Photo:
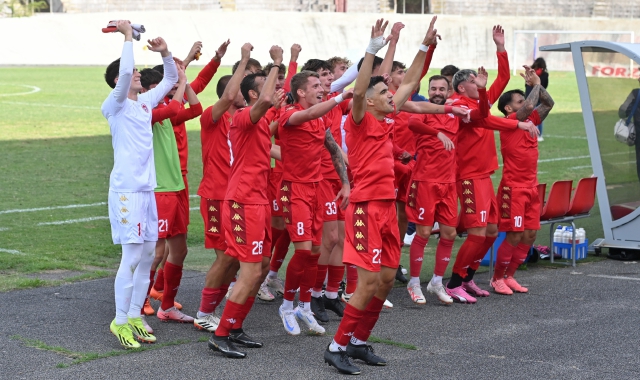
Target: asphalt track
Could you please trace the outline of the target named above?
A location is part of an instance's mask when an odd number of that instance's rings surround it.
[[[608,260],[559,269],[537,268],[519,272],[520,283],[530,288],[530,293],[505,296],[493,294],[474,305],[442,306],[429,296],[427,305],[419,307],[411,303],[404,287],[395,288],[389,297],[395,308],[383,312],[373,334],[378,337],[418,347],[414,350],[381,343],[374,343],[376,352],[390,361],[388,367],[370,367],[359,362],[364,379],[640,379],[640,359],[638,353],[639,325],[640,264]],[[135,352],[72,364],[74,359],[67,355],[28,346],[23,340],[32,339],[77,352],[102,354],[121,349],[108,327],[113,317],[113,278],[109,278],[54,287],[16,291],[0,294],[0,379],[117,379],[130,378],[237,379],[260,378],[287,379],[329,379],[338,376],[336,370],[323,363],[322,354],[340,320],[334,317],[327,326],[327,336],[286,336],[277,313],[278,301],[270,303],[257,301],[245,324],[245,331],[265,342],[265,348],[248,350],[250,356],[243,360],[226,359],[208,349],[206,342],[198,341],[209,335],[188,325],[162,323],[154,317],[148,318],[160,343],[181,340],[189,342],[142,352]],[[192,316],[197,310],[204,273],[186,272],[177,298]],[[478,284],[488,288],[488,274],[478,274]]]

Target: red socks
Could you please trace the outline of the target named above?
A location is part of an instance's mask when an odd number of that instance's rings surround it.
[[[328,269],[328,265],[324,265],[318,264],[317,267],[317,271],[315,283],[313,287],[313,291],[317,292],[321,292],[324,281],[327,275]]]
[[[201,304],[199,310],[202,313],[207,314],[211,314],[215,312],[215,310],[219,304],[220,300],[220,294],[225,295],[226,293],[222,293],[222,288],[213,289],[215,288],[203,288],[202,293],[201,300]]]
[[[352,335],[362,318],[365,312],[364,310],[359,310],[347,303],[345,308],[343,317],[335,334],[334,339],[337,344],[341,346],[346,346],[349,342]]]
[[[491,248],[498,236],[494,237],[485,237],[484,243],[475,256],[470,264],[470,269],[477,270],[486,254]]]
[[[293,301],[297,290],[301,285],[302,277],[304,273],[308,258],[311,254],[311,250],[296,250],[287,267],[284,287],[285,291],[283,298],[289,301]],[[315,277],[311,281],[315,281]]]
[[[275,244],[279,239],[285,230],[281,230],[273,227],[271,228],[272,236],[271,234],[272,249],[275,245]]]
[[[290,237],[286,229],[282,231],[278,240],[272,239],[273,245],[273,254],[270,263],[270,271],[278,272],[283,263],[284,259],[287,255],[289,246],[291,242]]]
[[[152,270],[150,272],[150,282],[147,293],[147,297],[149,297],[150,292],[154,285],[156,271]]]
[[[167,261],[164,266],[164,271],[166,272],[165,281],[165,289],[163,293],[163,297],[161,306],[162,310],[167,310],[174,306],[174,302],[180,283],[182,275],[182,266],[178,266],[171,263]]]
[[[220,305],[222,301],[226,295],[229,289],[229,285],[231,284],[223,284],[220,289],[220,294],[219,292],[218,297],[216,305]]]
[[[299,302],[311,302],[311,289],[314,285],[316,281],[318,265],[319,254],[313,255],[309,254],[306,259],[304,270],[302,277],[300,281],[300,285]]]
[[[164,288],[164,272],[163,268],[161,268],[157,270],[157,277],[155,282],[153,286],[154,289],[159,292],[163,292]]]
[[[218,327],[215,332],[215,335],[221,337],[225,337],[229,336],[229,333],[237,319],[240,318],[243,312],[244,305],[237,304],[231,301],[232,300],[227,300],[223,313],[220,319],[220,323]]]
[[[344,276],[345,269],[344,265],[335,266],[329,265],[328,268],[328,276],[326,288],[326,292],[338,292],[340,284]],[[320,266],[318,266],[318,271],[320,271]]]
[[[349,294],[353,294],[355,292],[357,285],[358,278],[357,267],[354,265],[350,264],[346,264],[346,284],[345,293]]]
[[[514,250],[513,249],[513,254],[510,262],[505,272],[506,276],[513,276],[520,265],[523,264],[527,257],[531,247],[520,242]]]
[[[441,277],[445,275],[444,274],[450,261],[454,240],[445,239],[441,237],[437,246],[435,259],[434,274]]]
[[[373,329],[378,319],[384,303],[384,300],[381,300],[374,296],[369,303],[366,308],[358,325],[356,330],[353,335],[353,337],[359,340],[366,342],[370,336],[371,332]]]
[[[255,299],[255,297],[248,297],[244,305],[242,305],[242,312],[237,315],[236,320],[232,327],[233,330],[237,330],[242,329],[244,320],[245,320],[251,309],[254,303]]]
[[[505,239],[498,249],[497,254],[494,273],[493,278],[495,280],[504,278],[505,272],[511,261],[515,251],[516,251],[517,247],[510,245]]]
[[[485,242],[485,236],[469,234],[467,238],[460,248],[453,267],[453,272],[457,274],[463,278],[467,277],[467,269],[470,265],[474,259],[478,252],[482,250],[483,243]]]
[[[416,233],[416,235],[413,240],[410,247],[410,277],[419,277],[421,272],[424,254],[424,250],[428,243],[428,239],[423,238]]]

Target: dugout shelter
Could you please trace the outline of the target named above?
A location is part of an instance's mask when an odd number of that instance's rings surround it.
[[[640,73],[640,44],[612,42],[608,41],[578,41],[574,42],[540,47],[540,51],[549,52],[571,52],[575,70],[590,156],[594,175],[598,177],[596,190],[605,238],[594,240],[593,247],[597,253],[603,248],[640,250],[640,175],[638,147],[626,145],[617,141],[614,136],[614,125],[620,119],[618,111],[633,89],[639,88],[638,77]]]

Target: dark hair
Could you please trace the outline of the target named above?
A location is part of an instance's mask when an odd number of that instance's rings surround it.
[[[119,72],[120,58],[117,59],[110,64],[109,64],[104,75],[105,79],[107,83],[112,89],[116,87],[115,79],[119,76]]]
[[[164,75],[164,66],[162,65],[158,65],[154,67],[153,66],[153,70],[155,70]]]
[[[382,76],[375,76],[371,78],[368,87],[368,89],[372,89],[373,87],[379,83],[384,82],[384,77]]]
[[[257,92],[257,84],[255,80],[258,77],[266,77],[266,75],[261,71],[257,73],[250,74],[243,78],[240,87],[241,92],[248,105],[251,99],[248,92],[252,90]]]
[[[250,57],[247,63],[246,68],[247,69],[256,68],[261,71],[262,70],[262,66],[258,60],[251,58]],[[240,63],[240,61],[238,61],[233,65],[232,70],[232,75],[236,71]]]
[[[383,60],[383,59],[377,56],[374,56],[374,60],[372,68],[372,70],[378,67],[382,64]],[[362,65],[364,58],[362,58],[359,62],[357,66],[359,72]]]
[[[453,78],[453,87],[455,92],[459,93],[458,86],[463,82],[469,81],[471,74],[472,74],[477,77],[477,72],[473,70],[468,69],[465,69],[457,71]]]
[[[216,93],[219,99],[223,97],[222,96],[229,82],[232,77],[232,75],[226,75],[221,77],[218,81],[216,88]]]
[[[393,61],[392,66],[391,72],[395,72],[398,69],[406,69],[406,65],[404,63],[397,61]]]
[[[430,87],[430,83],[435,80],[445,80],[446,84],[447,82],[448,89],[451,85],[448,79],[443,75],[434,75],[429,78],[429,85]]]
[[[512,100],[513,94],[519,94],[525,97],[525,93],[521,90],[519,89],[515,89],[513,90],[507,91],[503,93],[500,97],[498,101],[498,110],[504,114],[506,117],[507,113],[507,112],[505,108],[508,104],[510,104]]]
[[[149,91],[151,85],[158,84],[162,81],[163,75],[159,72],[153,69],[147,68],[140,71],[140,76],[141,74],[140,80],[142,87]]]
[[[541,57],[536,58],[531,66],[532,69],[541,69],[546,72],[547,70],[546,61]]]
[[[309,71],[316,72],[316,73],[321,70],[327,70],[331,72],[331,65],[326,61],[318,59],[309,59],[303,66],[301,70],[302,71]]]
[[[299,73],[293,76],[290,83],[291,89],[291,93],[295,102],[298,102],[299,100],[297,93],[297,90],[306,88],[308,81],[308,77],[314,77],[319,78],[318,72],[306,70]]]
[[[275,66],[274,63],[271,62],[266,65],[263,70],[264,71],[266,75],[268,75],[271,69]],[[286,66],[283,64],[281,64],[277,66],[278,68],[278,73],[284,75],[286,75]]]
[[[455,73],[459,71],[459,70],[460,69],[453,65],[447,65],[443,67],[440,72],[440,75],[445,76],[451,76],[455,75]]]

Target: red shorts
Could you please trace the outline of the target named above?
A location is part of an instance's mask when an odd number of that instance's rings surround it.
[[[323,218],[324,222],[340,220],[344,222],[345,218],[344,211],[340,207],[340,201],[334,201],[338,193],[342,188],[342,182],[338,179],[323,179],[319,184],[318,192],[321,205],[323,205]]]
[[[185,189],[181,190],[179,193],[182,199],[182,204],[183,208],[182,210],[184,214],[185,226],[188,226],[190,222],[190,211],[189,192],[187,178],[186,174],[183,175],[184,186],[185,184]]]
[[[485,227],[489,224],[498,224],[497,203],[490,176],[485,178],[464,180],[457,181],[457,193],[460,200],[461,209],[460,212],[460,219],[461,227],[466,229],[480,227]]]
[[[184,218],[183,211],[182,198],[179,194],[179,192],[157,192],[155,196],[158,213],[158,239],[164,239],[187,233],[187,226]]]
[[[397,268],[400,261],[400,242],[395,201],[370,201],[369,202],[353,203],[349,204],[345,213],[345,240],[343,258],[343,263],[354,265],[372,272],[379,272],[382,266],[393,268]]]
[[[407,201],[407,196],[412,174],[412,170],[415,165],[415,161],[412,160],[409,164],[405,165],[398,160],[394,160],[394,169],[395,179],[394,181],[396,189],[396,201],[406,203]]]
[[[510,187],[501,185],[498,191],[498,195],[500,210],[499,231],[504,232],[511,231],[540,230],[540,201],[537,186],[533,187]]]
[[[269,205],[246,205],[233,201],[223,201],[222,211],[223,229],[224,227],[227,244],[226,254],[237,259],[241,262],[253,263],[262,261],[263,257],[271,257],[271,215]]]
[[[222,205],[224,201],[209,199],[201,197],[200,206],[200,211],[204,222],[205,242],[205,249],[214,249],[224,251],[227,249],[227,245],[225,241],[225,233],[222,224]]]
[[[283,217],[282,208],[282,204],[279,197],[280,186],[282,182],[283,172],[274,172],[272,167],[269,179],[269,183],[268,196],[270,201],[271,211],[271,216],[278,217]]]
[[[323,217],[324,207],[320,202],[319,187],[319,183],[299,183],[287,181],[282,181],[282,185],[280,189],[280,200],[282,201],[284,220],[292,242],[298,242],[311,241],[313,246],[319,246],[321,242],[323,223]]]
[[[456,183],[443,183],[423,181],[412,181],[409,190],[408,197],[408,201],[405,208],[408,220],[419,225],[429,226],[433,226],[436,221],[442,225],[456,227],[458,223],[457,213],[458,209],[456,187]]]

